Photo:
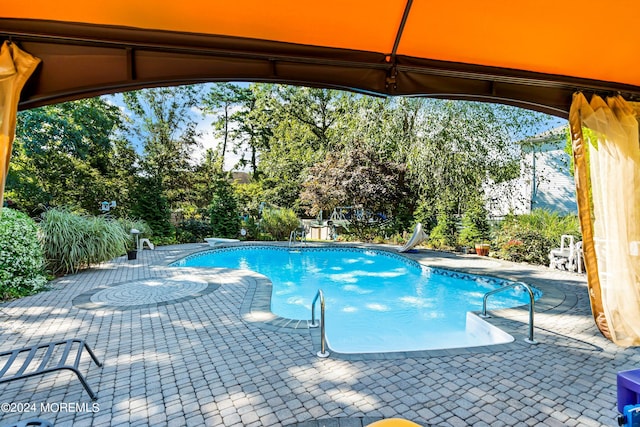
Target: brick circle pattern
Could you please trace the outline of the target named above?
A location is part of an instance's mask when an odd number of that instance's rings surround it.
[[[143,304],[155,304],[180,299],[198,294],[205,289],[208,285],[207,281],[201,278],[193,277],[177,276],[179,277],[151,278],[131,282],[103,289],[97,292],[90,297],[91,303],[122,307],[131,306],[137,306]]]
[[[98,287],[75,297],[72,302],[74,306],[81,309],[94,310],[99,309],[126,310],[150,308],[182,302],[209,294],[219,288],[220,284],[211,281],[211,277],[188,274],[179,274],[167,277],[146,278],[117,284],[107,287]]]

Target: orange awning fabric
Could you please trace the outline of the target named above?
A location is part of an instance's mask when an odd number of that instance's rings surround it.
[[[22,51],[15,44],[4,42],[0,48],[0,209],[2,208],[5,182],[8,172],[12,145],[15,134],[17,106],[22,87],[38,65],[39,60]]]
[[[172,2],[148,0],[131,1],[115,0],[91,4],[70,0],[35,0],[4,5],[0,14],[0,37],[10,38],[44,61],[42,69],[25,90],[20,106],[24,108],[86,96],[149,86],[223,80],[267,81],[341,88],[383,95],[418,95],[503,102],[567,117],[573,93],[579,90],[603,94],[620,93],[627,99],[640,99],[640,75],[636,72],[638,59],[625,53],[634,50],[640,41],[633,20],[640,8],[632,1],[609,2],[605,7],[587,7],[584,2],[543,0],[478,2],[471,0],[436,2],[401,0],[372,1],[368,0],[304,2],[290,0],[225,2],[195,0]],[[580,22],[590,26],[599,21],[616,27],[616,42],[602,36],[591,37],[588,51],[576,46],[575,40],[585,36],[576,31]]]

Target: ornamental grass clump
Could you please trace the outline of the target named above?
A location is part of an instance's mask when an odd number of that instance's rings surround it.
[[[45,261],[42,248],[38,238],[38,228],[34,221],[23,213],[5,207],[0,214],[0,301],[21,297],[35,293],[43,289],[47,282],[45,270]]]
[[[118,222],[102,217],[95,217],[75,214],[63,209],[50,209],[43,213],[40,225],[42,233],[44,250],[49,267],[54,274],[61,274],[74,273],[85,267],[112,259],[125,253],[130,237]]]
[[[280,209],[272,208],[266,208],[263,210],[261,227],[265,232],[270,234],[274,238],[281,241],[288,239],[291,232],[295,229],[300,226],[300,222],[296,214],[293,210],[284,208]]]

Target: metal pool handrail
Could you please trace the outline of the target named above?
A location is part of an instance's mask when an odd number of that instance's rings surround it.
[[[320,318],[321,350],[317,354],[318,357],[325,358],[329,356],[329,352],[326,349],[325,324],[325,301],[323,293],[321,289],[319,289],[313,300],[311,308],[311,322],[310,327],[314,328],[319,327],[315,320],[315,305],[317,300],[320,299]]]
[[[529,285],[525,283],[521,282],[515,282],[510,284],[502,286],[486,293],[483,298],[483,306],[482,313],[479,317],[486,318],[492,317],[487,314],[487,300],[489,296],[505,290],[510,288],[514,288],[518,286],[524,287],[527,291],[529,295],[529,335],[527,339],[525,339],[526,342],[532,344],[537,344],[537,341],[534,340],[534,313],[535,303],[533,291]]]
[[[298,227],[290,232],[289,243],[289,248],[290,248],[296,244],[296,239],[299,237],[301,245],[305,243],[306,243],[306,235],[305,228],[303,227]]]

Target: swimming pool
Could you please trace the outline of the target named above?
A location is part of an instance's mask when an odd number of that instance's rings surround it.
[[[310,320],[311,303],[318,290],[322,288],[326,302],[326,329],[327,343],[334,352],[350,353],[409,351],[488,345],[513,341],[513,337],[468,312],[481,310],[484,294],[508,282],[503,280],[425,267],[405,257],[391,252],[356,248],[306,248],[291,250],[285,247],[269,246],[243,246],[208,251],[192,255],[171,265],[189,267],[220,267],[251,270],[267,276],[273,283],[271,312],[284,318]],[[518,306],[528,303],[528,293],[516,288],[499,293],[489,299],[488,308],[494,309]]]

